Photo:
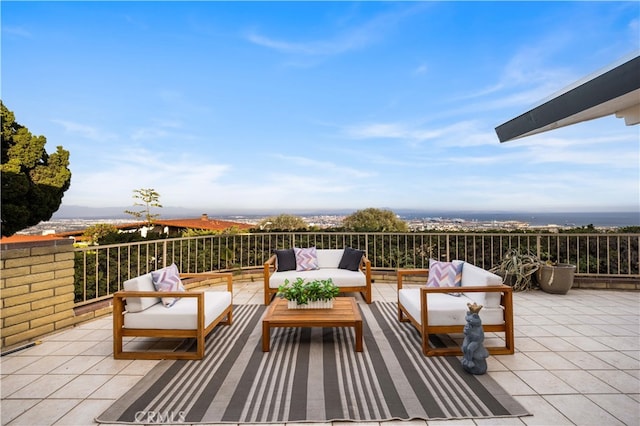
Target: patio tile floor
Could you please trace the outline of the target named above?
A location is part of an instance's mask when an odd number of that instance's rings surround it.
[[[640,425],[640,292],[572,289],[568,295],[552,295],[536,291],[514,294],[516,355],[490,356],[488,374],[534,415],[522,418],[476,419],[433,421],[383,422],[380,426],[536,425]],[[108,316],[44,338],[40,344],[0,358],[0,425],[96,425],[93,419],[142,378],[159,361],[117,360],[112,359],[111,317]],[[262,303],[262,282],[234,282],[234,304]],[[374,283],[374,300],[395,301],[395,283]],[[361,423],[335,422],[331,426],[359,426]],[[375,423],[362,423],[367,426],[379,426]],[[303,426],[316,426],[306,422]]]

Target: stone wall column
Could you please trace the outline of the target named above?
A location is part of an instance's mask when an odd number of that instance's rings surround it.
[[[0,312],[1,332],[0,337],[2,349],[24,344],[61,329],[74,325],[74,252],[73,241],[69,239],[52,239],[29,242],[7,243],[0,242]]]

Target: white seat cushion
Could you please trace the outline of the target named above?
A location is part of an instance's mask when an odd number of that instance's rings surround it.
[[[197,298],[191,297],[182,297],[172,306],[168,308],[159,303],[141,312],[127,312],[124,316],[124,328],[159,329],[168,329],[193,330],[197,329]],[[232,294],[227,291],[205,291],[205,327],[211,324],[232,302]]]
[[[291,284],[299,277],[302,278],[307,282],[315,280],[324,280],[331,278],[333,283],[338,287],[361,287],[366,285],[366,277],[362,271],[352,271],[344,269],[334,269],[321,268],[317,270],[303,271],[290,271],[276,272],[271,275],[269,281],[269,288],[276,289],[288,279]]]
[[[434,293],[427,296],[429,316],[428,320],[430,326],[451,325],[465,325],[466,321],[465,317],[468,310],[467,303],[473,303],[473,301],[464,295],[458,297],[440,293]],[[412,317],[421,325],[420,300],[420,288],[401,288],[398,293],[398,299]],[[490,325],[500,325],[504,323],[503,307],[483,308],[480,312],[480,317],[483,324]]]

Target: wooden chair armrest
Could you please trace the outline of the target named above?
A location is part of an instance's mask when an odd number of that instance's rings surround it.
[[[366,255],[363,255],[361,259],[360,268],[361,270],[370,271],[371,267],[371,263],[369,259],[368,259]]]
[[[233,274],[229,272],[204,272],[202,273],[186,273],[180,274],[180,278],[190,279],[194,279],[196,281],[201,281],[209,279],[222,278],[227,278],[227,291],[233,292]]]
[[[265,276],[267,276],[270,274],[272,267],[275,272],[276,265],[276,261],[277,257],[274,253],[264,264],[263,263]]]
[[[403,285],[403,280],[405,276],[419,276],[421,275],[428,276],[429,269],[421,268],[414,268],[410,269],[397,269],[396,274],[397,272],[397,290],[402,289]]]

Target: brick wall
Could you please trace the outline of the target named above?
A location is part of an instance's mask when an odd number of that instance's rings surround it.
[[[29,342],[49,333],[71,326],[75,324],[74,307],[74,256],[72,239],[56,239],[33,242],[13,243],[2,243],[0,254],[0,294],[1,348],[5,348]]]

